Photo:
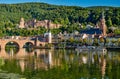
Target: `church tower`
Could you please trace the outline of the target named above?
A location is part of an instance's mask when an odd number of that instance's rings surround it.
[[[105,19],[104,12],[102,12],[102,16],[100,20],[100,29],[102,30],[103,36],[106,36],[107,34],[106,35],[107,27],[105,23]]]

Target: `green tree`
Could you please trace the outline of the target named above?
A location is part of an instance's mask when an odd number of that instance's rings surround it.
[[[94,38],[93,45],[98,46],[99,44],[98,43],[98,39],[96,38]]]
[[[109,27],[114,26],[112,24],[112,20],[109,18],[106,22],[107,26]]]
[[[72,43],[75,41],[73,37],[70,37],[69,41]]]

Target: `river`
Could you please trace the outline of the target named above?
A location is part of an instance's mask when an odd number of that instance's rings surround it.
[[[120,51],[110,51],[108,50],[107,52],[99,51],[85,51],[79,52],[74,50],[56,49],[30,49],[29,51],[25,49],[20,49],[15,53],[13,49],[6,51],[3,49],[1,49],[0,56],[0,79],[119,79],[120,77]]]

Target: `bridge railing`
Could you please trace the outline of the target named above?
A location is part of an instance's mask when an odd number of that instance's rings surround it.
[[[8,36],[0,38],[0,40],[12,40],[10,39],[19,40],[31,40],[33,38],[31,37],[26,37],[14,36]]]

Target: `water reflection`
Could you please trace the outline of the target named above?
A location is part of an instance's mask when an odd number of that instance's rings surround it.
[[[70,71],[74,72],[74,76],[76,74],[80,75],[79,76],[79,78],[106,78],[110,79],[114,77],[114,79],[117,79],[118,75],[115,77],[113,76],[117,74],[111,75],[114,71],[115,73],[120,73],[120,71],[117,70],[117,72],[113,70],[113,71],[112,73],[111,70],[114,68],[120,68],[120,53],[112,52],[109,51],[105,53],[104,52],[94,51],[88,51],[80,52],[73,50],[55,50],[51,49],[47,50],[43,49],[36,49],[32,51],[27,52],[26,49],[19,49],[19,52],[13,55],[14,51],[10,51],[12,52],[12,55],[5,52],[5,50],[1,49],[0,56],[0,60],[1,58],[4,62],[5,63],[3,68],[4,70],[4,67],[8,68],[12,66],[16,69],[20,70],[20,72],[25,72],[29,70],[31,71],[35,70],[36,71],[42,69],[49,71],[49,69],[56,67],[59,67],[61,69],[66,70],[70,72],[72,72]],[[72,71],[72,67],[74,70]],[[14,62],[14,63],[12,62],[13,60]],[[75,70],[77,70],[77,74],[76,71]],[[5,69],[8,70],[10,69]],[[15,71],[16,73],[16,70]],[[85,74],[82,74],[83,73]]]

